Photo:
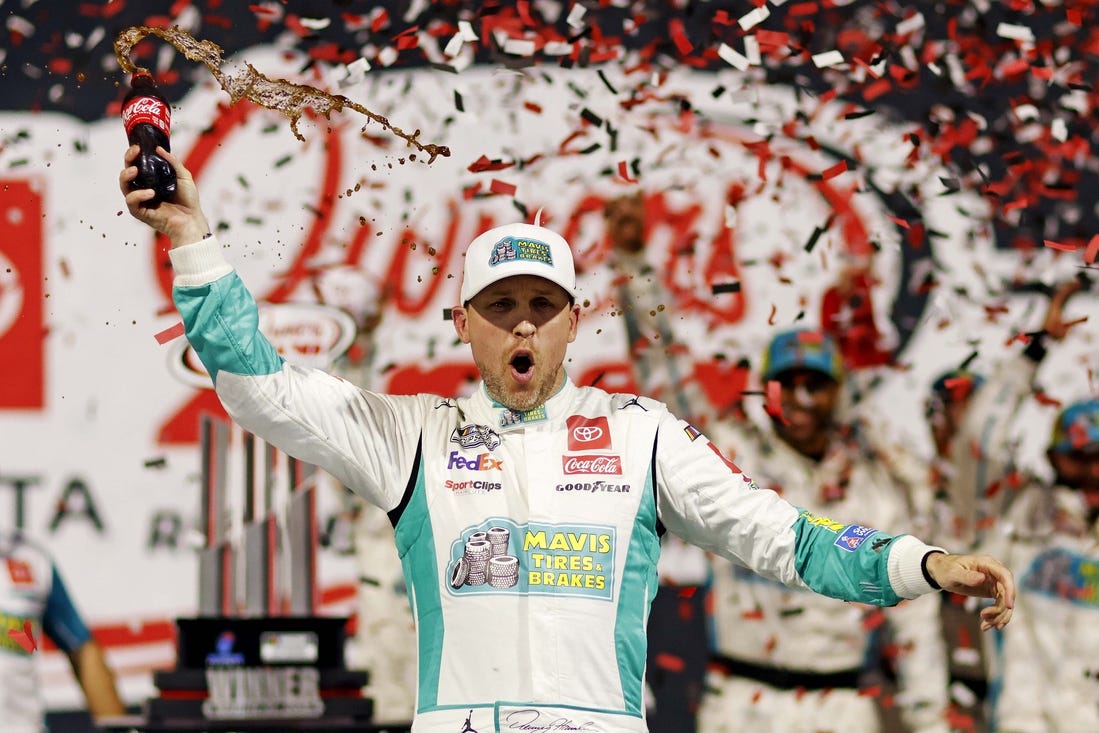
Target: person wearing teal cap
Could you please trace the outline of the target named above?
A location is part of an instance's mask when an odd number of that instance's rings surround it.
[[[989,638],[992,654],[991,693],[994,730],[1006,733],[1099,731],[1099,579],[1099,399],[1092,397],[1066,406],[1056,418],[1046,456],[1055,474],[1051,485],[1034,482],[1022,492],[987,545],[1004,557],[1019,579],[1019,594],[1012,628]]]
[[[947,655],[940,631],[938,598],[922,598],[885,610],[883,618],[877,612],[779,586],[738,565],[716,558],[713,563],[713,652],[710,676],[699,717],[699,733],[730,733],[746,730],[786,733],[839,729],[872,732],[891,729],[874,697],[861,692],[882,661],[876,629],[879,619],[904,653],[890,661],[898,673],[897,707],[908,730],[918,733],[947,733]],[[808,328],[776,333],[764,352],[761,371],[769,421],[723,422],[713,428],[715,442],[736,460],[755,467],[755,482],[815,514],[849,516],[872,526],[911,526],[917,521],[916,490],[896,468],[896,448],[886,452],[862,426],[845,423],[840,401],[846,375],[840,350],[830,335]]]

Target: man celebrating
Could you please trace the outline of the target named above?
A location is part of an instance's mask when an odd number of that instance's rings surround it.
[[[137,147],[130,148],[119,179],[130,214],[168,236],[176,275],[174,295],[190,342],[202,359],[227,410],[241,426],[303,461],[313,462],[390,515],[416,619],[419,657],[415,733],[552,729],[634,733],[646,732],[643,699],[646,618],[655,587],[660,534],[665,530],[781,582],[850,600],[889,605],[942,588],[997,599],[981,613],[986,627],[1001,627],[1010,620],[1015,588],[1011,574],[992,557],[944,554],[912,537],[859,528],[869,540],[847,550],[841,541],[853,529],[796,508],[771,491],[760,490],[699,433],[656,401],[574,385],[562,369],[568,343],[575,340],[580,312],[572,254],[563,237],[537,225],[500,226],[476,237],[467,249],[459,304],[451,312],[457,336],[470,347],[483,381],[469,398],[371,393],[323,372],[287,365],[258,330],[257,307],[208,228],[191,175],[172,154],[157,149],[178,171],[176,199],[149,209],[152,190],[130,191]]]

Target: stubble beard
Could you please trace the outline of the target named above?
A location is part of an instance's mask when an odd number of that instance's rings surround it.
[[[506,377],[490,374],[482,370],[483,379],[488,393],[491,398],[508,408],[520,412],[524,412],[543,405],[552,395],[556,389],[561,377],[562,366],[558,366],[552,375],[547,379],[542,380],[535,390],[531,392],[521,392],[509,390],[506,385]]]

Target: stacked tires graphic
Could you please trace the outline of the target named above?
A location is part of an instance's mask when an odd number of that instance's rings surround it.
[[[519,572],[519,561],[517,557],[508,554],[511,532],[507,527],[494,526],[485,531],[472,532],[465,540],[463,554],[453,566],[450,577],[451,587],[456,589],[464,586],[481,586],[486,585],[501,589],[514,587],[518,584]]]

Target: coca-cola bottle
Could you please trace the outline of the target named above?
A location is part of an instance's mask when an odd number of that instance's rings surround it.
[[[121,116],[129,143],[140,145],[140,152],[134,163],[138,169],[138,175],[130,184],[133,189],[154,189],[156,196],[142,205],[153,207],[163,201],[171,199],[176,189],[176,174],[170,163],[155,152],[158,145],[170,152],[170,108],[150,73],[141,70],[131,76],[130,89],[123,101]]]

